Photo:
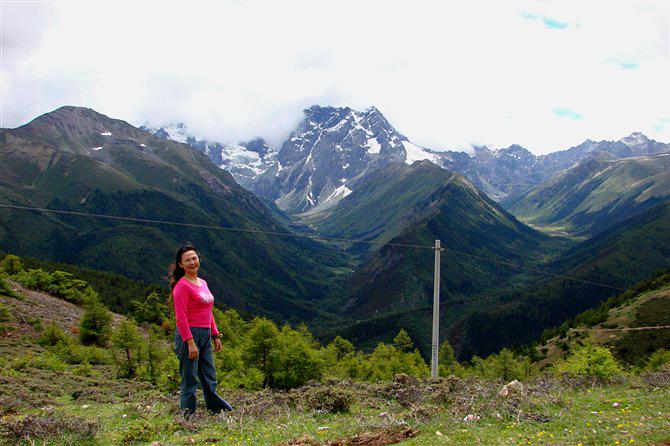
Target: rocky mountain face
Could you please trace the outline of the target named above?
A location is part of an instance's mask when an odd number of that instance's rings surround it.
[[[414,161],[428,159],[439,165],[439,153],[419,147],[395,130],[382,114],[374,107],[362,112],[347,107],[343,108],[312,106],[304,111],[304,119],[277,151],[272,149],[256,150],[253,143],[245,143],[231,156],[230,144],[210,143],[185,135],[179,136],[184,141],[205,152],[221,167],[231,171],[239,182],[260,196],[276,203],[279,208],[292,214],[318,212],[332,207],[353,190],[357,181],[368,172],[392,162],[404,162],[410,164]],[[155,135],[174,139],[170,132],[163,129],[153,129]],[[252,157],[247,152],[254,152]]]
[[[206,141],[188,134],[188,130],[181,124],[148,130],[157,136],[189,144],[207,154],[218,166],[231,172],[239,183],[259,196],[274,203],[282,210],[290,214],[309,214],[329,209],[354,190],[358,181],[368,172],[392,162],[412,163],[421,160],[428,160],[445,169],[465,175],[480,189],[496,201],[521,193],[549,179],[584,159],[595,156],[604,156],[613,159],[670,152],[670,144],[656,142],[637,132],[618,141],[587,141],[569,149],[538,157],[519,145],[493,150],[485,146],[474,147],[472,153],[449,150],[436,150],[420,147],[395,130],[382,114],[374,107],[362,112],[347,108],[323,107],[315,105],[305,110],[303,120],[278,150],[270,147],[261,139],[239,144]]]

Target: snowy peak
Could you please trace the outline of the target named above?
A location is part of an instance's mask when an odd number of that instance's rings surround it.
[[[621,142],[628,146],[639,146],[644,145],[653,141],[640,132],[633,132],[628,136],[621,139],[620,142]]]
[[[141,128],[161,138],[187,144],[204,153],[219,167],[232,173],[236,181],[247,189],[252,189],[256,177],[273,168],[277,169],[276,150],[268,146],[264,140],[259,138],[244,143],[210,141],[196,136],[182,123],[173,123],[156,128],[142,126]]]
[[[172,124],[156,129],[159,134],[155,134],[155,135],[163,138],[182,143],[187,143],[188,138],[190,137],[184,124],[180,123]]]
[[[514,144],[509,147],[497,150],[494,154],[498,157],[503,157],[505,156],[521,160],[527,160],[533,162],[536,158],[536,156],[522,146]]]

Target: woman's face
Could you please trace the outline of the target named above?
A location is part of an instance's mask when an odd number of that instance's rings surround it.
[[[193,250],[183,252],[179,264],[187,273],[197,273],[199,266],[199,258],[197,253]]]

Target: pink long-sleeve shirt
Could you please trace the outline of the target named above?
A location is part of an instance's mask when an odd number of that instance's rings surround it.
[[[182,277],[177,283],[172,291],[177,329],[181,337],[184,342],[193,337],[190,327],[210,328],[213,336],[219,333],[218,329],[213,318],[212,309],[214,302],[214,298],[207,285],[205,280],[199,278],[200,286],[197,286]]]

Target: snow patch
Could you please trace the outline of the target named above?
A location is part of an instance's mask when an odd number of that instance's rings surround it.
[[[100,135],[103,136],[110,136],[113,134],[110,132],[101,132]]]
[[[381,146],[376,138],[371,138],[367,140],[367,147],[368,145],[367,153],[370,154],[376,154],[380,153],[381,147]]]
[[[90,150],[98,151],[102,149],[102,147],[94,147]]]
[[[185,126],[178,124],[176,125],[170,125],[162,128],[167,134],[168,132],[169,139],[181,143],[186,143],[188,138]]]
[[[639,132],[635,132],[630,135],[620,140],[622,143],[628,146],[635,146],[644,144],[648,142],[648,138],[643,134]]]
[[[428,152],[424,149],[408,141],[402,141],[402,145],[404,146],[406,153],[406,157],[405,162],[410,165],[416,161],[423,160],[428,160],[434,163],[437,161],[437,156]]]
[[[326,130],[329,132],[335,132],[337,131],[345,125],[348,121],[346,118],[344,119],[343,119],[333,127]]]
[[[146,147],[146,145],[142,143],[139,145],[142,147]]]
[[[242,166],[250,169],[257,175],[264,172],[263,165],[263,161],[258,153],[250,150],[239,144],[224,144],[221,149],[221,156],[224,162],[219,168],[226,169]]]
[[[324,204],[337,200],[341,199],[349,195],[352,191],[344,185],[341,185],[332,192],[322,203],[323,204]]]

